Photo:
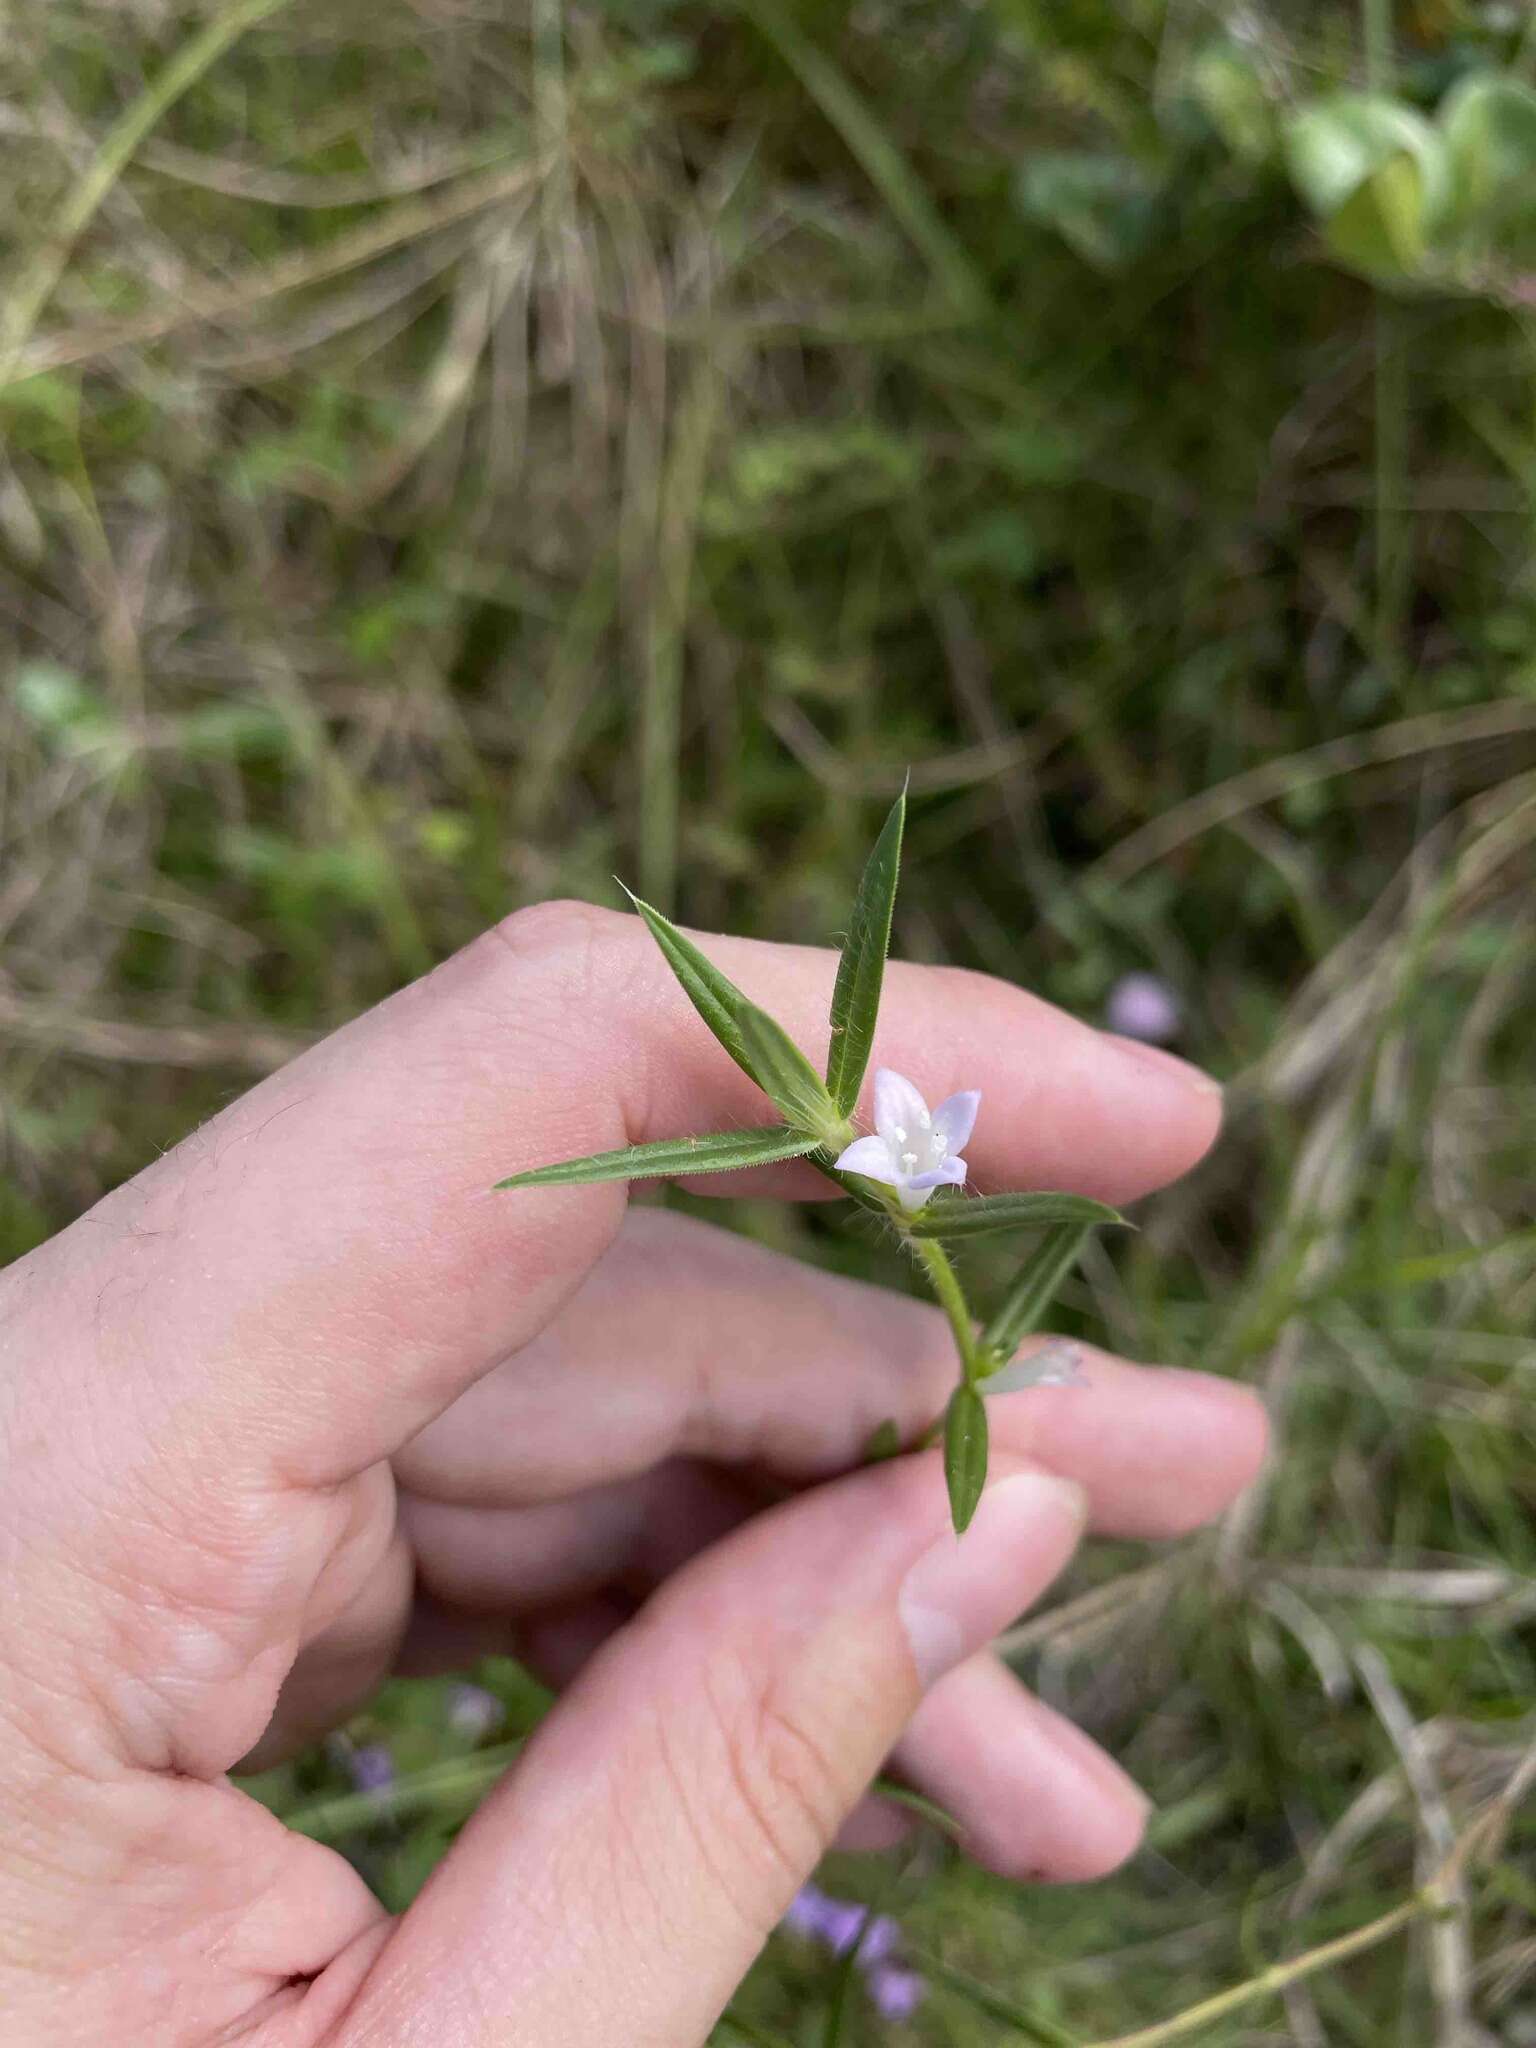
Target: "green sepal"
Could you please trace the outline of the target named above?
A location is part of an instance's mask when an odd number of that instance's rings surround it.
[[[953,1392],[946,1411],[944,1431],[944,1467],[955,1533],[962,1534],[971,1522],[985,1484],[988,1462],[988,1423],[985,1404],[974,1387],[963,1381]]]
[[[798,1131],[776,1128],[716,1133],[629,1146],[519,1173],[494,1184],[499,1190],[539,1186],[574,1185],[653,1177],[675,1177],[690,1174],[729,1171],[801,1157],[816,1149],[818,1141]]]
[[[906,802],[905,786],[891,809],[864,868],[854,902],[836,976],[830,1015],[831,1033],[825,1084],[840,1113],[846,1117],[856,1107],[874,1039],[898,881]]]

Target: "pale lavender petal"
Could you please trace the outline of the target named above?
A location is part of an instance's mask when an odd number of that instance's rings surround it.
[[[354,1786],[361,1792],[379,1792],[388,1788],[394,1780],[395,1768],[392,1753],[384,1743],[371,1743],[356,1748],[349,1757],[348,1768]]]
[[[944,1137],[948,1152],[955,1153],[962,1151],[973,1130],[981,1099],[980,1090],[967,1090],[951,1095],[934,1111],[933,1122],[934,1130]]]
[[[916,1187],[908,1177],[904,1176],[895,1183],[900,1207],[908,1213],[914,1213],[922,1209],[931,1197],[932,1187]]]
[[[893,1959],[900,1945],[901,1933],[897,1922],[889,1915],[875,1916],[862,1938],[859,1947],[859,1964],[867,1969]]]
[[[806,1884],[793,1898],[783,1917],[782,1926],[809,1939],[827,1939],[828,1914],[837,1904],[812,1884]]]
[[[829,1897],[826,1901],[826,1909],[820,1930],[823,1939],[834,1954],[844,1955],[853,1947],[868,1915],[868,1908],[855,1901],[844,1901]]]
[[[838,1170],[856,1173],[868,1178],[895,1185],[897,1178],[897,1172],[892,1160],[890,1149],[882,1137],[868,1136],[855,1141],[842,1152],[833,1164]]]
[[[1157,977],[1143,972],[1134,972],[1121,977],[1110,990],[1106,1005],[1106,1024],[1113,1033],[1155,1044],[1164,1044],[1179,1036],[1183,1020],[1179,997],[1169,985]]]
[[[928,1128],[928,1114],[925,1100],[912,1082],[890,1069],[881,1068],[876,1071],[874,1087],[874,1112],[876,1127],[881,1138],[896,1146],[909,1145]]]
[[[908,2020],[914,2016],[926,1996],[927,1988],[924,1980],[913,1971],[887,1964],[871,1972],[868,1981],[871,1999],[882,2018],[898,2022]]]
[[[960,1185],[964,1183],[968,1171],[966,1162],[962,1158],[951,1157],[945,1159],[936,1167],[926,1172],[910,1176],[909,1185],[915,1189],[931,1189],[940,1185]]]

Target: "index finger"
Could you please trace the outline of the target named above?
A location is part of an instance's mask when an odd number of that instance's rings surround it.
[[[626,1200],[618,1185],[489,1193],[494,1181],[526,1167],[635,1142],[771,1121],[770,1105],[698,1021],[636,917],[555,903],[522,913],[273,1076],[8,1276],[22,1371],[77,1377],[95,1418],[110,1401],[113,1426],[156,1432],[182,1455],[240,1459],[298,1483],[329,1485],[398,1448],[477,1377],[543,1326],[614,1237]],[[888,978],[876,1053],[934,1096],[969,1086],[984,1096],[970,1159],[988,1184],[1061,1186],[1122,1199],[1176,1176],[1204,1153],[1219,1123],[1219,1095],[1202,1076],[1095,1031],[1019,990],[977,974],[894,964]],[[753,999],[772,1011],[814,1059],[824,1053],[835,956],[811,949],[706,937],[702,943]],[[25,1345],[33,1307],[43,1311],[38,1345]]]

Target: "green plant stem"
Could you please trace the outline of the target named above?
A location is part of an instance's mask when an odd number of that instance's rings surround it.
[[[1418,1917],[1440,1910],[1445,1901],[1439,1888],[1433,1884],[1370,1923],[1284,1963],[1277,1964],[1241,1984],[1208,1998],[1167,2020],[1129,2034],[1088,2044],[1085,2048],[1159,2048],[1190,2035],[1248,2003],[1279,1992],[1291,1984],[1380,1943]]]
[[[937,1241],[915,1237],[907,1233],[905,1239],[909,1249],[924,1268],[936,1296],[950,1323],[967,1381],[973,1385],[982,1375],[982,1362],[975,1336],[975,1321],[952,1262]]]
[[[163,116],[244,33],[289,4],[289,0],[236,0],[189,38],[105,135],[92,161],[84,168],[10,293],[8,303],[0,317],[0,382],[7,381],[63,273],[75,246],[139,148]]]

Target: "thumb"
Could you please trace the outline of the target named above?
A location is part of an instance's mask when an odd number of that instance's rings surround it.
[[[625,2043],[627,2048],[688,2048],[703,2040],[771,1930],[892,1748],[928,1684],[984,1646],[1047,1586],[1069,1558],[1084,1524],[1084,1494],[1070,1481],[1002,1458],[965,1537],[953,1535],[936,1454],[876,1466],[763,1515],[681,1572],[589,1665],[412,1908],[361,1988],[342,2041],[415,2040],[428,2012],[441,2048],[492,2040],[512,2048]]]

